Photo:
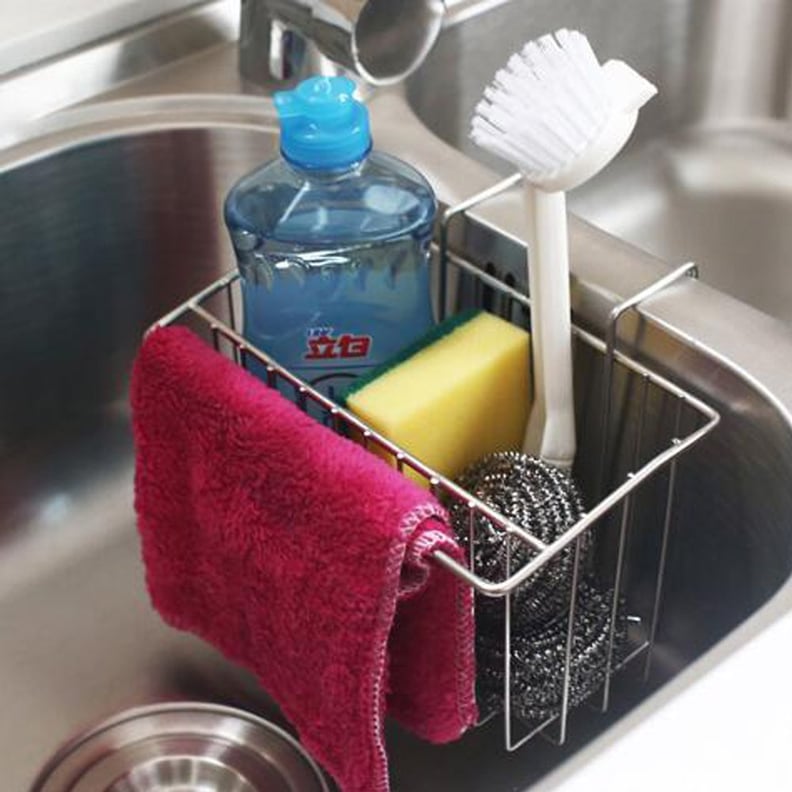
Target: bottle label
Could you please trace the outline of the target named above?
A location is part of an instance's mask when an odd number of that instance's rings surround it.
[[[366,360],[371,352],[373,344],[373,339],[371,335],[339,331],[332,327],[314,327],[308,329],[306,335],[306,348],[302,357],[304,361]]]

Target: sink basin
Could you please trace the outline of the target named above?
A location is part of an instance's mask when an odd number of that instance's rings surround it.
[[[4,692],[4,716],[0,721],[0,759],[8,789],[23,789],[56,746],[74,732],[124,708],[167,699],[196,699],[240,706],[282,723],[276,707],[248,676],[199,641],[165,627],[147,603],[132,508],[132,457],[127,399],[130,364],[144,329],[159,316],[234,265],[219,217],[222,198],[233,180],[276,151],[274,118],[268,101],[196,98],[144,98],[88,108],[40,138],[4,153],[0,166],[0,291],[5,297],[0,324],[0,487],[0,687]],[[571,740],[561,749],[537,739],[513,756],[503,753],[499,722],[474,731],[454,746],[429,747],[394,728],[389,737],[395,791],[525,790],[730,632],[784,585],[792,568],[792,539],[783,528],[792,519],[792,434],[782,409],[740,374],[658,328],[644,333],[647,356],[659,343],[666,366],[677,360],[677,375],[722,411],[722,426],[684,463],[653,679],[648,686],[625,678],[611,714],[577,712]],[[627,255],[639,265],[640,254],[597,236],[611,256]],[[521,256],[518,243],[501,248],[504,263]],[[597,415],[596,389],[591,389],[586,409]],[[657,511],[660,495],[650,494],[644,508]],[[473,235],[480,240],[493,231],[481,227]],[[769,454],[774,464],[759,464]]]
[[[696,261],[704,281],[779,318],[792,321],[792,279],[786,262],[792,245],[792,227],[787,220],[792,203],[792,126],[789,121],[789,6],[782,1],[726,0],[614,0],[580,3],[534,0],[529,3],[470,3],[444,31],[424,67],[409,83],[410,102],[422,120],[441,137],[499,170],[507,167],[480,152],[467,138],[468,124],[483,88],[511,51],[517,51],[524,41],[563,26],[585,30],[600,58],[622,57],[659,86],[660,95],[641,111],[637,130],[627,152],[589,184],[570,195],[570,210],[600,227],[670,262]]]
[[[133,465],[127,398],[130,365],[143,332],[154,320],[234,266],[219,210],[233,181],[277,151],[274,111],[266,98],[237,95],[234,46],[213,46],[209,52],[119,88],[102,101],[55,115],[22,142],[0,153],[0,577],[0,764],[8,790],[25,790],[46,759],[70,736],[128,707],[187,698],[238,706],[289,727],[255,680],[201,642],[164,626],[148,603],[135,528],[132,485]],[[540,785],[614,733],[616,721],[646,723],[665,698],[684,699],[690,687],[764,628],[792,611],[792,490],[792,391],[777,361],[792,358],[792,334],[787,326],[698,282],[679,284],[625,320],[621,338],[625,348],[720,411],[720,427],[680,463],[663,607],[651,678],[619,677],[608,716],[583,708],[575,712],[564,747],[536,739],[514,754],[504,753],[501,723],[496,720],[444,748],[424,744],[391,726],[388,738],[394,792],[510,792]],[[427,68],[408,87],[411,106],[436,133],[462,148],[469,109],[505,51],[533,33],[571,20],[588,28],[602,52],[617,51],[657,80],[668,25],[692,22],[684,4],[647,3],[639,20],[628,13],[644,0],[604,0],[582,6],[555,2],[501,5],[487,1],[490,12],[478,17],[475,2],[455,3],[460,13],[443,34]],[[703,166],[718,146],[738,147],[758,130],[707,132],[678,123],[672,91],[649,107],[622,171],[615,168],[575,200],[625,223],[608,227],[628,237],[638,206],[596,198],[598,189],[623,199],[621,184],[650,177],[655,164],[673,152]],[[664,263],[580,221],[571,222],[575,320],[601,336],[609,308],[669,271]],[[493,182],[492,171],[436,140],[396,93],[375,96],[371,105],[377,143],[423,168],[447,205]],[[456,224],[452,241],[476,263],[518,280],[524,265],[518,202],[506,198]],[[642,579],[656,561],[656,545],[645,537],[635,543],[629,595],[643,599]],[[579,380],[578,405],[586,416],[600,415],[596,374]],[[663,503],[663,481],[646,489],[639,512],[656,522]],[[592,479],[585,460],[596,459],[596,436],[582,431],[581,476]],[[619,3],[627,27],[607,33],[599,17]],[[717,162],[710,177],[726,190],[726,172]],[[696,150],[695,135],[709,135],[706,146]],[[702,262],[708,280],[716,263]],[[636,37],[645,25],[652,39]],[[219,95],[203,95],[209,83]]]

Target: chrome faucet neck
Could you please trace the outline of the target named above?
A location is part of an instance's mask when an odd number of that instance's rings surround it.
[[[239,67],[243,77],[254,84],[269,87],[292,84],[311,74],[336,75],[346,69],[373,84],[381,85],[398,82],[419,66],[431,48],[440,30],[445,9],[444,0],[287,0],[241,0]]]

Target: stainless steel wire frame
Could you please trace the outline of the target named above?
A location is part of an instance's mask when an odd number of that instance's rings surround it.
[[[515,570],[511,570],[511,539],[507,539],[507,575],[503,580],[484,586],[475,571],[472,550],[470,558],[471,570],[462,569],[450,559],[437,559],[483,595],[504,597],[504,684],[503,705],[505,748],[512,752],[539,733],[560,744],[565,743],[570,705],[570,676],[583,536],[621,506],[608,635],[607,656],[600,708],[605,713],[610,705],[612,675],[645,651],[644,678],[648,678],[659,620],[679,458],[716,427],[721,417],[710,406],[617,350],[619,321],[627,313],[683,278],[699,276],[695,264],[687,262],[614,307],[609,315],[604,342],[573,325],[575,338],[603,354],[601,438],[597,483],[598,502],[559,538],[541,550],[530,562]],[[511,601],[515,591],[573,542],[575,543],[562,680],[562,701],[559,713],[531,727],[522,737],[516,739],[512,712]],[[614,658],[617,615],[624,573],[627,540],[632,527],[635,497],[642,484],[667,467],[668,475],[660,551],[656,571],[652,609],[647,628],[647,637],[616,663]],[[449,262],[530,311],[530,298],[451,252],[449,248],[450,225],[469,210],[518,185],[522,179],[521,173],[514,173],[492,186],[446,210],[440,223],[439,256],[441,261],[439,307],[443,315],[446,310]],[[619,366],[640,379],[637,431],[627,474],[611,491],[607,487],[612,458],[611,433],[614,373]],[[674,427],[667,446],[641,464],[640,457],[649,389],[656,388],[677,400]],[[701,423],[692,431],[680,437],[682,411],[687,405],[701,416]],[[470,548],[474,546],[475,538],[472,533],[477,505],[470,503]],[[558,731],[554,737],[549,731],[549,725],[558,720]]]
[[[277,363],[265,353],[249,344],[240,333],[235,292],[240,277],[236,271],[225,275],[154,323],[156,327],[196,320],[209,335],[214,346],[246,369],[252,359],[265,368],[267,384],[274,388],[285,382],[293,389],[295,402],[304,410],[310,403],[322,409],[328,425],[337,431],[356,434],[366,448],[375,448],[389,456],[400,473],[411,471],[426,481],[438,498],[463,504],[469,513],[471,530],[477,516],[485,517],[503,535],[507,545],[507,573],[502,580],[487,579],[475,570],[472,550],[476,538],[471,536],[469,568],[438,551],[434,557],[437,563],[485,596],[504,598],[504,729],[506,750],[513,751],[540,732],[561,744],[566,740],[570,699],[570,665],[574,638],[582,539],[602,518],[621,509],[617,557],[615,565],[606,676],[602,689],[601,710],[607,710],[610,702],[610,679],[614,671],[645,651],[645,675],[649,673],[652,647],[657,633],[679,458],[717,426],[720,415],[706,403],[616,349],[619,317],[682,277],[696,272],[687,264],[616,307],[612,312],[604,341],[573,324],[573,337],[603,357],[603,437],[608,438],[614,373],[619,368],[640,379],[638,433],[633,453],[632,470],[553,543],[545,543],[455,483],[430,468]],[[563,699],[559,713],[541,724],[531,724],[526,734],[516,738],[512,715],[511,602],[514,592],[574,541],[575,547],[563,674]],[[625,545],[632,521],[634,496],[643,483],[665,468],[669,470],[661,546],[654,585],[654,600],[645,640],[616,662],[614,651],[616,612],[624,571]],[[530,298],[448,249],[448,224],[470,208],[514,185],[518,179],[511,177],[444,213],[439,244],[437,248],[440,270],[440,306],[445,306],[448,269],[453,267],[503,297],[511,305],[519,305],[530,313]],[[677,403],[674,430],[667,446],[642,463],[638,462],[649,388],[658,389]],[[517,569],[510,569],[511,541],[523,542],[535,553],[529,562]],[[690,409],[700,418],[693,430],[681,435],[682,408]],[[607,441],[601,445],[600,486],[604,485],[611,450]],[[558,720],[558,735],[550,734],[549,725]]]

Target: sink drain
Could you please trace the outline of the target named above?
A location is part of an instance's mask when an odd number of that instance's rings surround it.
[[[317,766],[293,738],[273,724],[239,710],[203,703],[183,703],[148,706],[124,712],[69,742],[48,763],[32,786],[31,792],[263,792],[328,792],[328,788]]]

